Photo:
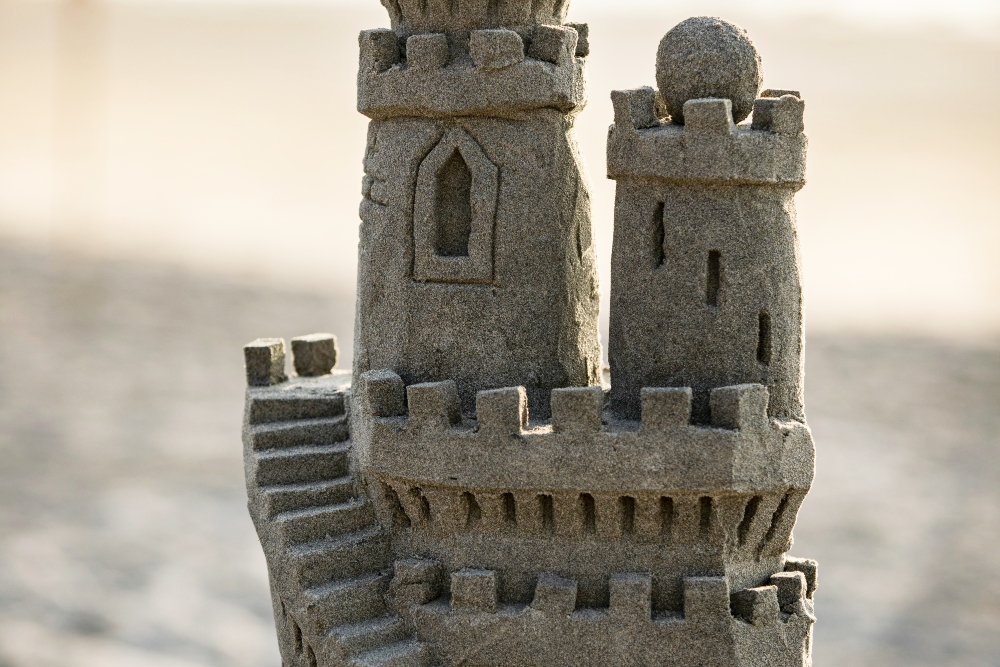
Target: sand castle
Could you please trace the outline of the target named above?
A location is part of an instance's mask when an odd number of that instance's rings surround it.
[[[359,110],[371,118],[365,154],[354,369],[336,372],[336,341],[323,333],[291,340],[295,376],[286,378],[284,341],[264,338],[245,347],[248,384],[244,438],[249,507],[267,557],[281,654],[285,667],[467,665],[471,667],[810,666],[816,563],[787,556],[796,514],[813,478],[814,448],[802,407],[802,325],[793,200],[804,179],[803,102],[795,91],[761,90],[760,57],[742,29],[717,19],[688,19],[666,34],[657,55],[657,92],[652,88],[612,92],[615,114],[608,141],[608,174],[617,184],[611,292],[610,386],[602,385],[597,283],[588,194],[571,126],[585,102],[586,25],[564,23],[566,3],[520,0],[492,3],[385,0],[393,27],[360,34]]]

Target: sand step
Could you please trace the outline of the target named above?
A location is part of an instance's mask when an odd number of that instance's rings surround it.
[[[250,404],[248,418],[250,424],[255,424],[335,417],[344,414],[345,410],[344,393],[339,393],[324,395],[273,397],[262,397],[253,399]]]
[[[267,451],[257,454],[255,458],[255,481],[258,486],[270,486],[331,480],[345,476],[348,472],[348,454],[349,444],[340,443],[329,445],[317,445]]]
[[[269,518],[279,513],[311,507],[343,503],[357,495],[357,486],[351,476],[346,475],[335,479],[293,484],[288,484],[264,487],[259,490],[264,496],[265,511]]]
[[[413,639],[398,642],[363,653],[353,658],[349,663],[353,667],[426,667],[430,664],[431,656],[429,649],[426,645]]]
[[[305,589],[300,599],[305,605],[306,617],[311,619],[311,631],[317,634],[327,634],[333,627],[356,623],[384,616],[389,612],[385,602],[389,579],[387,574],[380,572],[350,579],[334,581],[326,584]]]
[[[280,513],[274,516],[274,527],[278,532],[285,544],[297,544],[319,540],[325,538],[358,531],[372,525],[375,521],[374,509],[369,501],[362,499],[354,499],[344,503],[307,508]]]
[[[254,451],[258,451],[307,445],[321,445],[341,442],[348,439],[349,435],[347,415],[343,414],[334,417],[262,424],[249,427]]]
[[[347,625],[335,627],[331,633],[341,648],[349,655],[355,655],[374,650],[408,639],[408,632],[402,619],[393,613],[385,616]]]
[[[295,545],[287,550],[289,565],[295,573],[300,586],[307,588],[333,580],[357,577],[365,573],[390,567],[392,560],[389,535],[375,525],[358,531]]]

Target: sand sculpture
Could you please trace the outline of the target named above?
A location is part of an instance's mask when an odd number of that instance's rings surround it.
[[[248,387],[244,439],[249,507],[267,557],[281,654],[285,667],[466,665],[472,667],[809,666],[816,563],[787,556],[795,517],[813,477],[814,449],[802,408],[802,332],[793,197],[803,183],[806,145],[798,92],[761,89],[760,57],[742,29],[714,18],[689,19],[667,33],[657,55],[657,92],[650,88],[612,92],[615,114],[608,141],[608,174],[617,184],[611,291],[610,386],[602,384],[597,324],[598,294],[587,190],[572,132],[573,118],[585,102],[586,25],[563,23],[567,4],[521,0],[497,3],[386,1],[393,27],[360,35],[359,110],[371,118],[365,161],[354,369],[336,372],[336,340],[322,333],[292,340],[295,376],[286,378],[284,341],[264,338],[245,347]]]

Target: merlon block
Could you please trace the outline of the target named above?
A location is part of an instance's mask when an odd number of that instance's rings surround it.
[[[649,86],[630,90],[614,90],[611,94],[614,111],[615,126],[620,129],[626,129],[630,126],[639,129],[654,127],[658,126],[660,121],[656,112],[656,92]]]
[[[419,604],[425,604],[439,597],[443,590],[444,576],[443,566],[436,561],[428,559],[413,558],[396,561],[394,565],[394,576],[390,584],[389,593],[396,605],[405,608]]]
[[[709,98],[688,100],[683,106],[684,124],[684,133],[688,135],[693,134],[703,136],[727,137],[735,134],[736,127],[733,121],[731,101],[727,99]]]
[[[470,54],[476,66],[486,69],[501,69],[522,62],[524,58],[524,43],[519,34],[511,30],[503,29],[492,29],[490,30],[475,30],[470,33]]]
[[[260,338],[244,346],[244,352],[247,384],[253,386],[267,386],[284,382],[287,378],[284,371],[285,357],[285,344],[282,338]]]
[[[796,96],[788,94],[780,97],[763,97],[755,101],[751,129],[758,130],[764,130],[779,134],[798,135],[804,131],[804,102]]]
[[[692,388],[642,388],[641,393],[641,416],[643,429],[659,429],[663,428],[689,425],[691,414]]]
[[[407,65],[409,69],[423,71],[439,69],[448,62],[448,44],[446,35],[438,33],[427,34],[411,35],[406,42],[406,53]]]
[[[651,618],[652,580],[649,574],[626,573],[613,575],[609,581],[610,606],[609,613],[615,616],[625,616],[646,619]]]
[[[807,588],[806,594],[809,599],[812,599],[817,587],[817,572],[818,566],[816,560],[791,557],[786,556],[784,568],[785,572],[792,571],[802,572],[806,579]]]
[[[683,582],[684,604],[684,618],[689,621],[717,623],[721,621],[729,622],[730,616],[730,600],[728,584],[725,577],[686,577]]]
[[[771,576],[770,581],[772,585],[776,586],[779,606],[782,610],[806,597],[807,585],[805,573],[797,571],[786,571],[777,573]]]
[[[589,25],[586,23],[569,22],[564,25],[577,31],[578,39],[575,54],[576,57],[586,57],[590,55],[589,34]]]
[[[741,590],[732,595],[732,613],[754,625],[769,625],[777,622],[780,610],[778,600],[778,586],[770,585]]]
[[[528,56],[535,59],[555,63],[565,62],[574,57],[577,48],[578,36],[576,31],[569,27],[550,25],[539,25],[534,32],[528,52]]]
[[[767,411],[769,396],[767,387],[757,384],[745,384],[713,389],[710,394],[710,407],[712,426],[730,429],[764,429],[767,424]]]
[[[411,423],[438,428],[447,428],[461,421],[461,405],[456,383],[452,380],[415,384],[407,387],[407,402],[409,410],[409,418]]]
[[[453,573],[451,577],[451,592],[452,596],[451,605],[453,610],[462,611],[495,612],[497,607],[497,584],[495,571],[466,569]]]
[[[356,390],[360,399],[362,409],[377,417],[393,417],[405,414],[405,396],[404,383],[398,375],[390,370],[374,370],[362,374],[358,379]]]
[[[291,345],[294,369],[299,376],[308,377],[322,376],[330,373],[336,364],[338,356],[338,350],[336,338],[333,334],[325,333],[317,333],[291,339]]]
[[[400,61],[399,41],[396,33],[388,29],[363,30],[359,36],[360,58],[361,69],[378,72],[383,72]]]
[[[481,391],[477,393],[476,402],[476,409],[478,424],[481,431],[499,432],[505,434],[518,434],[528,423],[528,403],[525,387],[513,387]]]
[[[553,389],[551,397],[552,424],[554,432],[563,432],[576,431],[588,432],[599,431],[602,425],[601,416],[603,408],[604,395],[603,389],[599,386]]]
[[[578,585],[575,580],[566,579],[552,574],[544,573],[539,575],[531,608],[548,615],[569,615],[574,611],[576,604]]]

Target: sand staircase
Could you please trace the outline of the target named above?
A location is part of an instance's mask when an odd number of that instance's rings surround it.
[[[387,607],[386,594],[391,576],[392,556],[388,535],[378,524],[372,507],[350,473],[350,443],[346,408],[346,381],[337,375],[325,378],[296,378],[274,386],[249,388],[246,410],[245,457],[250,510],[269,561],[272,577],[281,583],[271,590],[295,591],[274,602],[284,667],[322,667],[342,665],[353,667],[426,667],[432,656],[427,646],[415,640],[406,622]]]

